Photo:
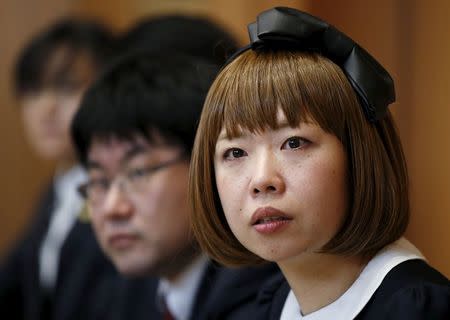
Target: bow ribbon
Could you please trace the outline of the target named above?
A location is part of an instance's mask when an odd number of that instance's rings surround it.
[[[387,71],[366,51],[350,38],[321,19],[295,9],[284,7],[276,7],[258,14],[257,21],[248,25],[250,44],[234,54],[229,61],[249,49],[258,50],[267,48],[271,49],[288,48],[317,52],[326,57],[341,67],[359,98],[366,117],[371,122],[375,122],[384,116],[390,103],[395,102],[395,92],[393,80]]]

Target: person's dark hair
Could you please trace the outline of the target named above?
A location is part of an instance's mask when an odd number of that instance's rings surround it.
[[[118,40],[118,51],[123,53],[132,50],[161,51],[180,52],[194,56],[201,57],[209,60],[221,66],[226,60],[237,48],[236,42],[232,36],[215,23],[205,18],[180,15],[166,15],[168,16],[150,17],[139,21],[127,32]]]
[[[133,139],[137,135],[141,135],[152,142],[152,133],[156,131],[166,142],[174,142],[184,147],[186,153],[190,154],[203,104],[208,88],[217,72],[217,67],[204,59],[182,55],[158,55],[141,52],[127,55],[118,60],[106,70],[88,90],[82,101],[81,106],[74,118],[71,129],[72,136],[77,152],[82,164],[86,164],[87,154],[94,138],[107,139],[113,137],[125,140]]]
[[[17,95],[22,95],[30,91],[35,91],[47,87],[58,87],[64,85],[69,77],[73,66],[81,55],[85,55],[90,61],[95,69],[99,69],[108,59],[112,53],[114,45],[114,38],[110,31],[104,26],[96,22],[73,18],[68,18],[53,24],[33,38],[22,50],[17,60],[14,71],[14,84]],[[55,66],[55,59],[60,52],[61,56]]]

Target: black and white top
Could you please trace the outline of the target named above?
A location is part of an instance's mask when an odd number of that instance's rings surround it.
[[[410,243],[406,239],[402,238],[380,251],[366,266],[358,278],[344,294],[332,303],[310,314],[303,316],[299,305],[292,291],[284,278],[272,279],[263,290],[258,302],[263,318],[269,319],[292,320],[296,319],[313,320],[320,320],[331,319],[335,320],[362,319],[450,319],[450,282],[442,275],[428,265],[419,251]]]
[[[76,190],[79,185],[87,180],[87,173],[80,165],[76,165],[65,173],[56,175],[54,179],[55,203],[46,234],[42,242],[39,253],[39,277],[42,287],[53,290],[57,279],[61,250],[67,237],[75,224],[84,202]]]
[[[162,308],[163,302],[176,320],[186,320],[190,319],[195,299],[209,261],[207,257],[201,254],[183,273],[174,283],[162,278],[159,283],[157,297],[157,304]]]

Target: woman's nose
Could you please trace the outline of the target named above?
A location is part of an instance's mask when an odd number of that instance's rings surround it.
[[[252,181],[250,186],[252,195],[254,196],[273,195],[283,193],[285,190],[285,183],[282,175],[279,169],[279,165],[278,161],[275,156],[269,154],[265,154],[257,158],[253,166],[254,172],[252,177]]]

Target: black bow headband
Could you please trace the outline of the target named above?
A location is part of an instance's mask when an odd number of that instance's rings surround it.
[[[258,14],[257,21],[248,25],[250,44],[237,52],[229,59],[228,63],[243,52],[249,49],[257,50],[261,48],[281,48],[285,47],[317,52],[328,58],[341,67],[360,99],[365,115],[369,121],[374,122],[380,119],[385,115],[388,105],[395,101],[395,92],[393,80],[387,71],[366,51],[346,35],[319,18],[297,10],[285,7],[276,7]]]

